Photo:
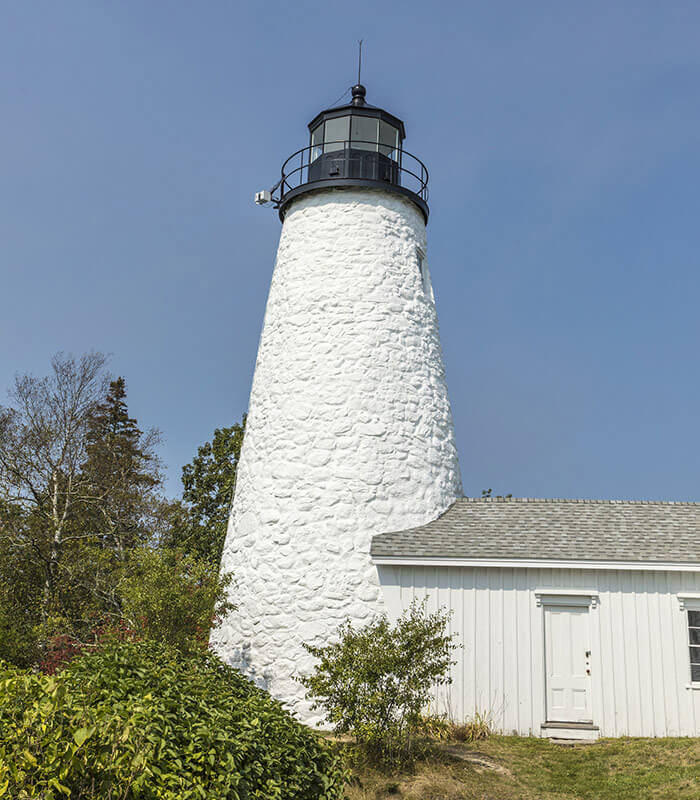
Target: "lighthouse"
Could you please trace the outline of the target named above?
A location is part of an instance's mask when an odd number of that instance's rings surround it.
[[[231,598],[238,606],[213,634],[212,645],[225,661],[239,668],[305,721],[315,723],[296,676],[308,672],[314,662],[302,645],[327,643],[344,619],[361,626],[385,609],[381,584],[368,552],[373,535],[412,528],[435,520],[463,493],[428,262],[428,173],[423,163],[404,149],[405,127],[399,118],[366,102],[366,89],[358,83],[349,103],[320,112],[309,124],[309,143],[284,162],[280,183],[256,199],[274,202],[283,225],[258,349],[245,435],[221,566],[236,579]]]

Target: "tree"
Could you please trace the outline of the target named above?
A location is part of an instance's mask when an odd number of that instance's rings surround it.
[[[348,620],[337,631],[337,641],[322,647],[304,645],[305,649],[318,660],[314,673],[300,678],[314,709],[323,709],[336,734],[351,733],[372,759],[388,762],[401,761],[410,756],[413,735],[420,729],[422,712],[429,701],[433,687],[450,683],[449,669],[453,663],[454,637],[445,631],[451,613],[443,609],[427,614],[425,599],[421,604],[415,600],[392,627],[385,615],[357,630]]]
[[[111,382],[105,400],[97,406],[87,422],[86,460],[82,467],[82,474],[90,488],[90,495],[85,510],[83,521],[93,528],[107,546],[112,547],[123,561],[127,550],[141,544],[150,536],[153,526],[148,523],[158,505],[157,491],[162,483],[155,447],[159,440],[158,431],[151,430],[144,434],[137,425],[137,420],[129,416],[126,400],[126,385],[123,376]]]
[[[230,578],[218,575],[218,566],[243,433],[242,425],[215,431],[213,443],[201,447],[195,460],[183,470],[185,503],[163,499],[160,466],[155,450],[159,440],[158,431],[143,432],[128,411],[125,379],[110,380],[103,355],[92,353],[78,359],[60,354],[51,359],[52,371],[47,377],[22,376],[16,378],[9,407],[0,407],[0,657],[24,666],[45,662],[57,652],[70,653],[96,642],[100,630],[116,622],[138,622],[142,632],[171,641],[206,637],[217,610],[230,610],[223,597]],[[168,548],[181,540],[188,545],[186,553]]]
[[[212,442],[208,442],[198,448],[197,455],[190,464],[184,465],[182,472],[183,498],[186,513],[179,512],[179,519],[174,522],[167,542],[219,564],[223,548],[245,428],[245,415],[240,424],[215,430]],[[177,518],[178,510],[174,509],[170,512]]]
[[[43,575],[39,611],[42,621],[47,622],[55,596],[61,562],[68,547],[92,535],[75,527],[75,511],[94,500],[89,479],[82,468],[87,456],[87,431],[96,408],[107,389],[106,359],[101,353],[89,353],[78,358],[58,353],[51,361],[52,372],[46,377],[17,376],[10,394],[12,407],[0,407],[0,497],[7,516],[7,508],[19,509],[24,516],[26,524],[18,532],[6,515],[3,520],[2,534],[24,548]]]
[[[46,657],[48,644],[57,634],[74,642],[93,641],[95,630],[123,617],[117,583],[124,574],[128,551],[155,538],[158,511],[165,505],[158,493],[161,483],[159,464],[154,451],[159,435],[154,431],[143,433],[127,411],[125,379],[110,380],[101,354],[89,354],[77,359],[59,354],[52,361],[52,374],[45,378],[18,377],[10,396],[14,405],[0,409],[0,554],[4,557],[0,573],[9,572],[0,590],[0,626],[15,633],[0,649],[17,664]]]

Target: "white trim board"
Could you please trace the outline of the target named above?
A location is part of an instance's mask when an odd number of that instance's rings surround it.
[[[679,592],[677,595],[681,612],[682,611],[689,610],[700,610],[700,593],[688,592]]]
[[[474,567],[525,568],[580,569],[651,571],[700,572],[700,563],[655,562],[597,561],[542,559],[483,559],[395,556],[374,556],[370,558],[375,565],[400,566],[440,566],[451,567],[455,566]]]
[[[534,592],[537,606],[568,606],[572,605],[596,608],[599,600],[599,594],[597,590],[591,589],[580,589],[570,588],[553,589],[535,589]]]

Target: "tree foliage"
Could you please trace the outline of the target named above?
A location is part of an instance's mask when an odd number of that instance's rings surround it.
[[[122,605],[122,618],[131,628],[147,638],[166,642],[184,651],[194,648],[206,647],[210,629],[220,623],[224,615],[234,610],[235,606],[227,598],[232,576],[228,574],[219,576],[216,566],[209,562],[178,550],[141,548],[130,555],[127,571],[117,585]]]
[[[232,800],[253,799],[341,800],[345,776],[334,753],[317,735],[294,720],[274,699],[208,653],[184,653],[161,642],[114,642],[79,656],[66,669],[51,677],[23,672],[0,664],[0,798],[55,800],[64,796],[76,800]]]
[[[227,610],[222,597],[229,578],[218,576],[218,566],[205,545],[193,548],[190,556],[164,547],[170,532],[197,529],[196,542],[219,537],[222,513],[216,506],[231,490],[242,431],[239,426],[216,432],[214,444],[205,446],[188,470],[189,506],[162,498],[162,478],[156,450],[160,435],[154,430],[143,432],[128,410],[125,379],[108,376],[105,356],[92,352],[77,359],[60,353],[52,359],[50,375],[40,378],[28,375],[16,377],[8,407],[0,407],[0,656],[22,666],[43,662],[60,662],[55,653],[71,653],[96,640],[96,632],[123,620],[132,625],[137,617],[142,634],[183,643],[205,638],[217,607]]]
[[[75,524],[77,508],[92,504],[95,499],[89,479],[82,469],[86,456],[88,426],[99,401],[106,391],[105,357],[94,352],[78,359],[60,354],[52,358],[50,375],[42,378],[26,375],[17,377],[10,395],[13,406],[0,408],[0,499],[5,510],[23,514],[22,524],[13,529],[12,521],[5,517],[2,527],[2,536],[12,538],[14,545],[22,548],[42,575],[42,593],[38,611],[45,624],[54,607],[62,562],[67,550],[91,535]]]
[[[96,406],[89,418],[86,434],[86,458],[81,470],[90,488],[91,500],[84,509],[83,526],[87,525],[98,533],[104,547],[112,548],[123,560],[128,550],[148,540],[152,526],[150,518],[158,507],[156,491],[161,487],[160,465],[153,449],[159,441],[159,433],[153,429],[144,434],[138,427],[137,420],[129,416],[126,400],[126,386],[124,378],[120,377],[110,383],[106,398]]]
[[[245,415],[241,423],[215,430],[212,441],[206,443],[198,448],[197,456],[188,464],[183,467],[182,474],[184,511],[179,522],[172,526],[170,543],[190,552],[219,563],[224,543],[245,428]]]
[[[42,594],[43,574],[35,560],[26,558],[24,542],[30,537],[25,527],[28,523],[20,508],[0,504],[0,660],[6,660],[21,666],[29,667],[39,659],[35,628]]]
[[[337,734],[351,733],[366,750],[368,755],[376,760],[391,762],[408,758],[412,749],[412,738],[421,727],[421,713],[429,702],[434,687],[452,682],[449,672],[455,647],[452,636],[446,632],[450,614],[443,609],[427,614],[425,602],[414,601],[393,626],[385,615],[358,630],[348,621],[339,628],[336,642],[320,647],[305,645],[306,650],[318,659],[314,672],[300,679],[315,709],[322,709]]]

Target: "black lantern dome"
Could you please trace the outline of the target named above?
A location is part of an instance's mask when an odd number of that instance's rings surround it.
[[[403,150],[405,131],[403,122],[383,109],[367,104],[365,100],[366,90],[360,83],[352,87],[351,103],[320,112],[309,124],[310,144],[292,155],[282,167],[282,177],[274,191],[279,193],[275,199],[282,220],[289,202],[303,193],[325,188],[358,187],[380,188],[398,193],[413,201],[420,208],[427,222],[429,212],[428,207],[427,170],[420,160]]]

